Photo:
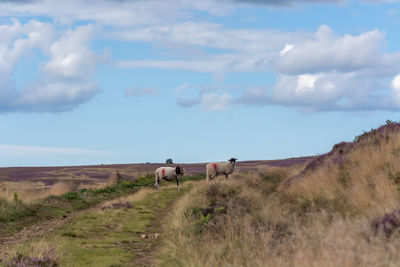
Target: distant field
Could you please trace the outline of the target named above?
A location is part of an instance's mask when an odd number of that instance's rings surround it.
[[[161,166],[167,166],[169,165],[158,163],[143,163],[141,164],[126,164],[104,165],[57,167],[10,167],[0,168],[0,182],[20,182],[25,181],[41,183],[45,186],[50,186],[58,182],[69,182],[77,184],[93,184],[105,182],[109,178],[111,174],[117,171],[126,177],[136,178],[148,173],[152,173],[157,168]],[[237,172],[252,171],[264,166],[286,167],[298,164],[303,164],[314,157],[301,157],[299,158],[293,158],[278,160],[239,161],[237,164]],[[178,163],[173,166],[179,164],[185,168],[187,175],[196,175],[205,172],[205,167],[206,163],[190,164],[180,164]]]

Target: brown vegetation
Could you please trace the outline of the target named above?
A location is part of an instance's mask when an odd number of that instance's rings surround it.
[[[297,176],[299,169],[273,168],[265,168],[257,172],[237,174],[232,180],[221,179],[209,184],[204,183],[189,195],[180,200],[166,230],[173,233],[165,242],[165,247],[160,256],[160,264],[166,266],[348,266],[397,266],[400,259],[398,252],[400,248],[400,194],[398,188],[400,181],[400,133],[398,128],[392,125],[365,134],[357,138],[354,143],[346,143],[345,148],[335,147],[333,151],[311,163]]]
[[[308,200],[313,203],[322,201],[330,208],[337,212],[344,214],[359,214],[369,219],[388,213],[399,207],[400,201],[400,196],[398,188],[400,181],[400,132],[384,128],[364,134],[364,137],[359,137],[357,141],[348,145],[349,149],[340,156],[340,160],[334,157],[326,158],[323,165],[315,167],[314,169],[307,172],[304,177],[292,181],[290,185],[285,191],[289,197],[295,200],[300,198]]]

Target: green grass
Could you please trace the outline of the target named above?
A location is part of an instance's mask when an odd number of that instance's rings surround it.
[[[19,201],[17,196],[13,201],[9,201],[0,198],[0,223],[2,227],[0,229],[0,235],[11,234],[23,228],[39,222],[45,219],[60,218],[65,214],[89,208],[102,202],[131,194],[137,191],[142,186],[154,186],[154,176],[149,175],[139,178],[138,182],[127,181],[123,181],[118,184],[99,189],[82,189],[77,192],[69,192],[59,196],[52,196],[42,200],[37,201],[31,204],[25,204]],[[188,176],[183,178],[181,182],[192,180],[204,179],[204,175],[198,175],[196,176]]]
[[[44,219],[49,219],[62,217],[64,214],[89,208],[99,203],[122,196],[134,193],[140,188],[136,187],[127,187],[121,184],[117,184],[100,190],[81,190],[78,192],[69,192],[59,196],[52,196],[42,200],[37,201],[31,204],[25,204],[20,201],[7,201],[0,198],[0,222],[2,226],[0,229],[0,235],[6,233],[10,234],[22,228],[36,223]]]
[[[36,210],[28,205],[25,204],[18,200],[9,201],[0,198],[0,223],[3,222],[12,222],[17,221],[27,216],[33,216],[36,214]]]
[[[172,202],[181,196],[190,191],[194,185],[191,184],[183,186],[179,192],[174,187],[162,189],[158,192],[147,194],[142,200],[131,202],[133,208],[113,209],[98,209],[78,215],[70,220],[69,223],[58,228],[50,235],[46,237],[46,242],[59,247],[62,254],[60,257],[60,266],[134,266],[138,263],[134,261],[141,255],[147,255],[152,252],[151,248],[161,242],[162,236],[157,239],[142,239],[140,234],[160,233],[162,220],[161,220],[171,208]],[[32,240],[25,244],[32,246],[32,242],[39,242],[39,240]]]

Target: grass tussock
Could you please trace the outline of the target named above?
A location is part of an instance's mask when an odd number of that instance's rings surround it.
[[[62,254],[61,246],[49,242],[44,239],[31,243],[28,243],[20,245],[15,248],[10,252],[10,256],[4,261],[4,266],[9,267],[17,267],[40,266],[53,267],[60,266],[59,261]]]

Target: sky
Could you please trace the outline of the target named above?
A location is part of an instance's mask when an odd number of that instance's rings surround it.
[[[73,0],[65,1],[38,0],[0,0],[0,166],[45,166],[161,162],[169,158],[182,163],[220,161],[233,157],[242,160],[263,160],[314,155],[328,152],[335,143],[353,140],[356,135],[384,124],[386,120],[400,121],[400,0],[205,0],[201,1],[179,0]]]

